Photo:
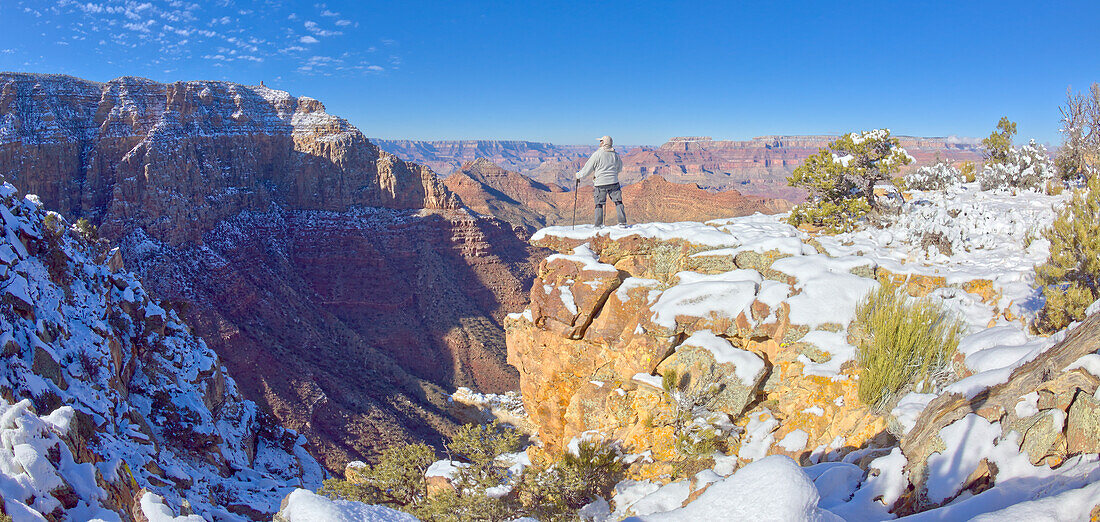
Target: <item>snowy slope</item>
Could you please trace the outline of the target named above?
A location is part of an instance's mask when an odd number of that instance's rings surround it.
[[[79,236],[60,215],[46,212],[34,196],[19,198],[12,184],[0,184],[0,217],[4,231],[0,240],[0,346],[4,363],[0,368],[0,488],[5,510],[16,520],[129,520],[132,513],[141,513],[153,520],[190,511],[198,515],[186,519],[249,520],[271,516],[292,487],[317,487],[324,473],[304,448],[304,439],[262,417],[255,404],[243,399],[214,352],[171,312],[157,303],[133,274],[106,266],[104,245]]]

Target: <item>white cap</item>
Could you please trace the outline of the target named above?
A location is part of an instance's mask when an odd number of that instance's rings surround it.
[[[606,135],[605,135],[598,139],[599,143],[600,141],[601,146],[612,147],[613,145],[613,141],[611,137]]]

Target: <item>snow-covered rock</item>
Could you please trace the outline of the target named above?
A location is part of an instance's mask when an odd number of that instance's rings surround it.
[[[244,399],[214,352],[172,311],[156,301],[131,272],[113,271],[104,264],[107,253],[103,245],[78,235],[57,213],[49,216],[32,197],[20,198],[9,183],[0,190],[0,213],[3,217],[0,252],[6,252],[0,282],[0,358],[0,489],[7,511],[19,520],[45,516],[58,520],[128,520],[131,512],[142,513],[150,520],[250,520],[275,513],[283,497],[295,487],[317,487],[324,473],[304,448],[305,439],[267,420],[252,402]],[[190,508],[195,515],[180,514]]]

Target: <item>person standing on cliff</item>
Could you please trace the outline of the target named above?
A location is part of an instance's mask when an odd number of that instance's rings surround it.
[[[576,174],[576,191],[581,180],[589,175],[593,175],[595,207],[595,225],[598,229],[603,226],[604,212],[604,205],[608,196],[615,203],[618,223],[619,227],[625,227],[627,223],[618,176],[622,169],[622,162],[618,154],[613,147],[612,137],[605,135],[599,139],[600,146]]]

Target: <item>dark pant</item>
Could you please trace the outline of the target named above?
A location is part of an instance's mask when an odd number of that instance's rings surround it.
[[[595,210],[595,226],[602,226],[604,218],[604,205],[608,196],[615,203],[618,223],[624,225],[627,223],[624,206],[622,202],[621,184],[617,184],[598,186],[594,186]]]

